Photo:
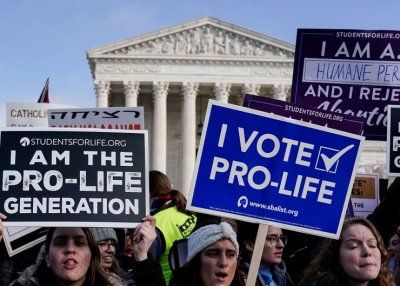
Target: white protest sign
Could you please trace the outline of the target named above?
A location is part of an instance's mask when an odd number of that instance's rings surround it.
[[[353,206],[354,214],[356,216],[360,216],[365,217],[374,211],[374,210],[378,205],[380,201],[379,198],[379,178],[378,174],[357,174],[353,184],[352,194],[351,198]]]
[[[48,117],[49,127],[78,128],[90,128],[113,129],[139,130],[144,129],[144,111],[143,107],[109,107],[107,108],[75,108],[53,109],[49,110]]]
[[[48,121],[47,117],[48,113],[48,109],[55,108],[67,108],[72,106],[62,104],[44,103],[6,103],[6,127],[48,127]]]

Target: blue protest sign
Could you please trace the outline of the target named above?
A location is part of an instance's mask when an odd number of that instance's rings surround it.
[[[265,223],[307,233],[333,238],[338,238],[350,196],[361,146],[365,138],[361,136],[242,107],[214,101],[209,102],[196,165],[188,200],[188,209],[195,211],[260,223]]]

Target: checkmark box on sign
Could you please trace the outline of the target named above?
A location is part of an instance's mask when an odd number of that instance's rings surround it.
[[[348,151],[354,147],[354,145],[350,145],[340,150],[339,150],[323,146],[321,146],[319,152],[315,168],[317,170],[323,171],[331,173],[336,173],[338,167],[339,161],[340,158]]]

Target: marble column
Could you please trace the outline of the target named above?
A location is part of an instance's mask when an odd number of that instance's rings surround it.
[[[138,81],[129,81],[125,82],[125,80],[123,84],[125,99],[125,106],[128,107],[135,107],[137,106],[137,102],[140,89],[140,82]]]
[[[281,84],[277,84],[273,86],[273,98],[276,99],[284,101],[287,101],[287,93],[289,89],[289,86]]]
[[[166,152],[167,148],[167,98],[169,83],[167,82],[153,82],[154,108],[154,112],[152,138],[152,164],[151,169],[157,170],[162,172],[166,174],[166,162],[167,156]]]
[[[99,81],[95,80],[94,83],[94,87],[96,95],[97,102],[96,104],[98,108],[108,107],[108,97],[110,90],[110,82],[108,81]]]
[[[189,190],[193,173],[195,163],[196,149],[196,98],[198,91],[199,83],[195,82],[184,82],[182,86],[183,99],[182,114],[182,134],[181,157],[181,178],[180,191],[187,197]]]
[[[231,86],[231,84],[229,83],[215,83],[214,90],[215,96],[217,101],[225,102],[226,103],[228,102]]]
[[[242,93],[245,94],[259,95],[260,91],[260,89],[261,85],[259,84],[249,83],[245,83],[242,87]]]

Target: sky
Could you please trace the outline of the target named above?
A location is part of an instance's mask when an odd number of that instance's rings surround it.
[[[46,78],[50,75],[50,101],[54,103],[69,104],[78,107],[95,107],[96,103],[92,80],[86,56],[86,50],[203,17],[210,16],[294,44],[297,28],[335,28],[389,30],[399,30],[400,1],[396,0],[285,0],[236,0],[145,0],[141,1],[115,0],[17,0],[0,2],[0,127],[5,126],[5,102],[36,102],[44,85]]]

